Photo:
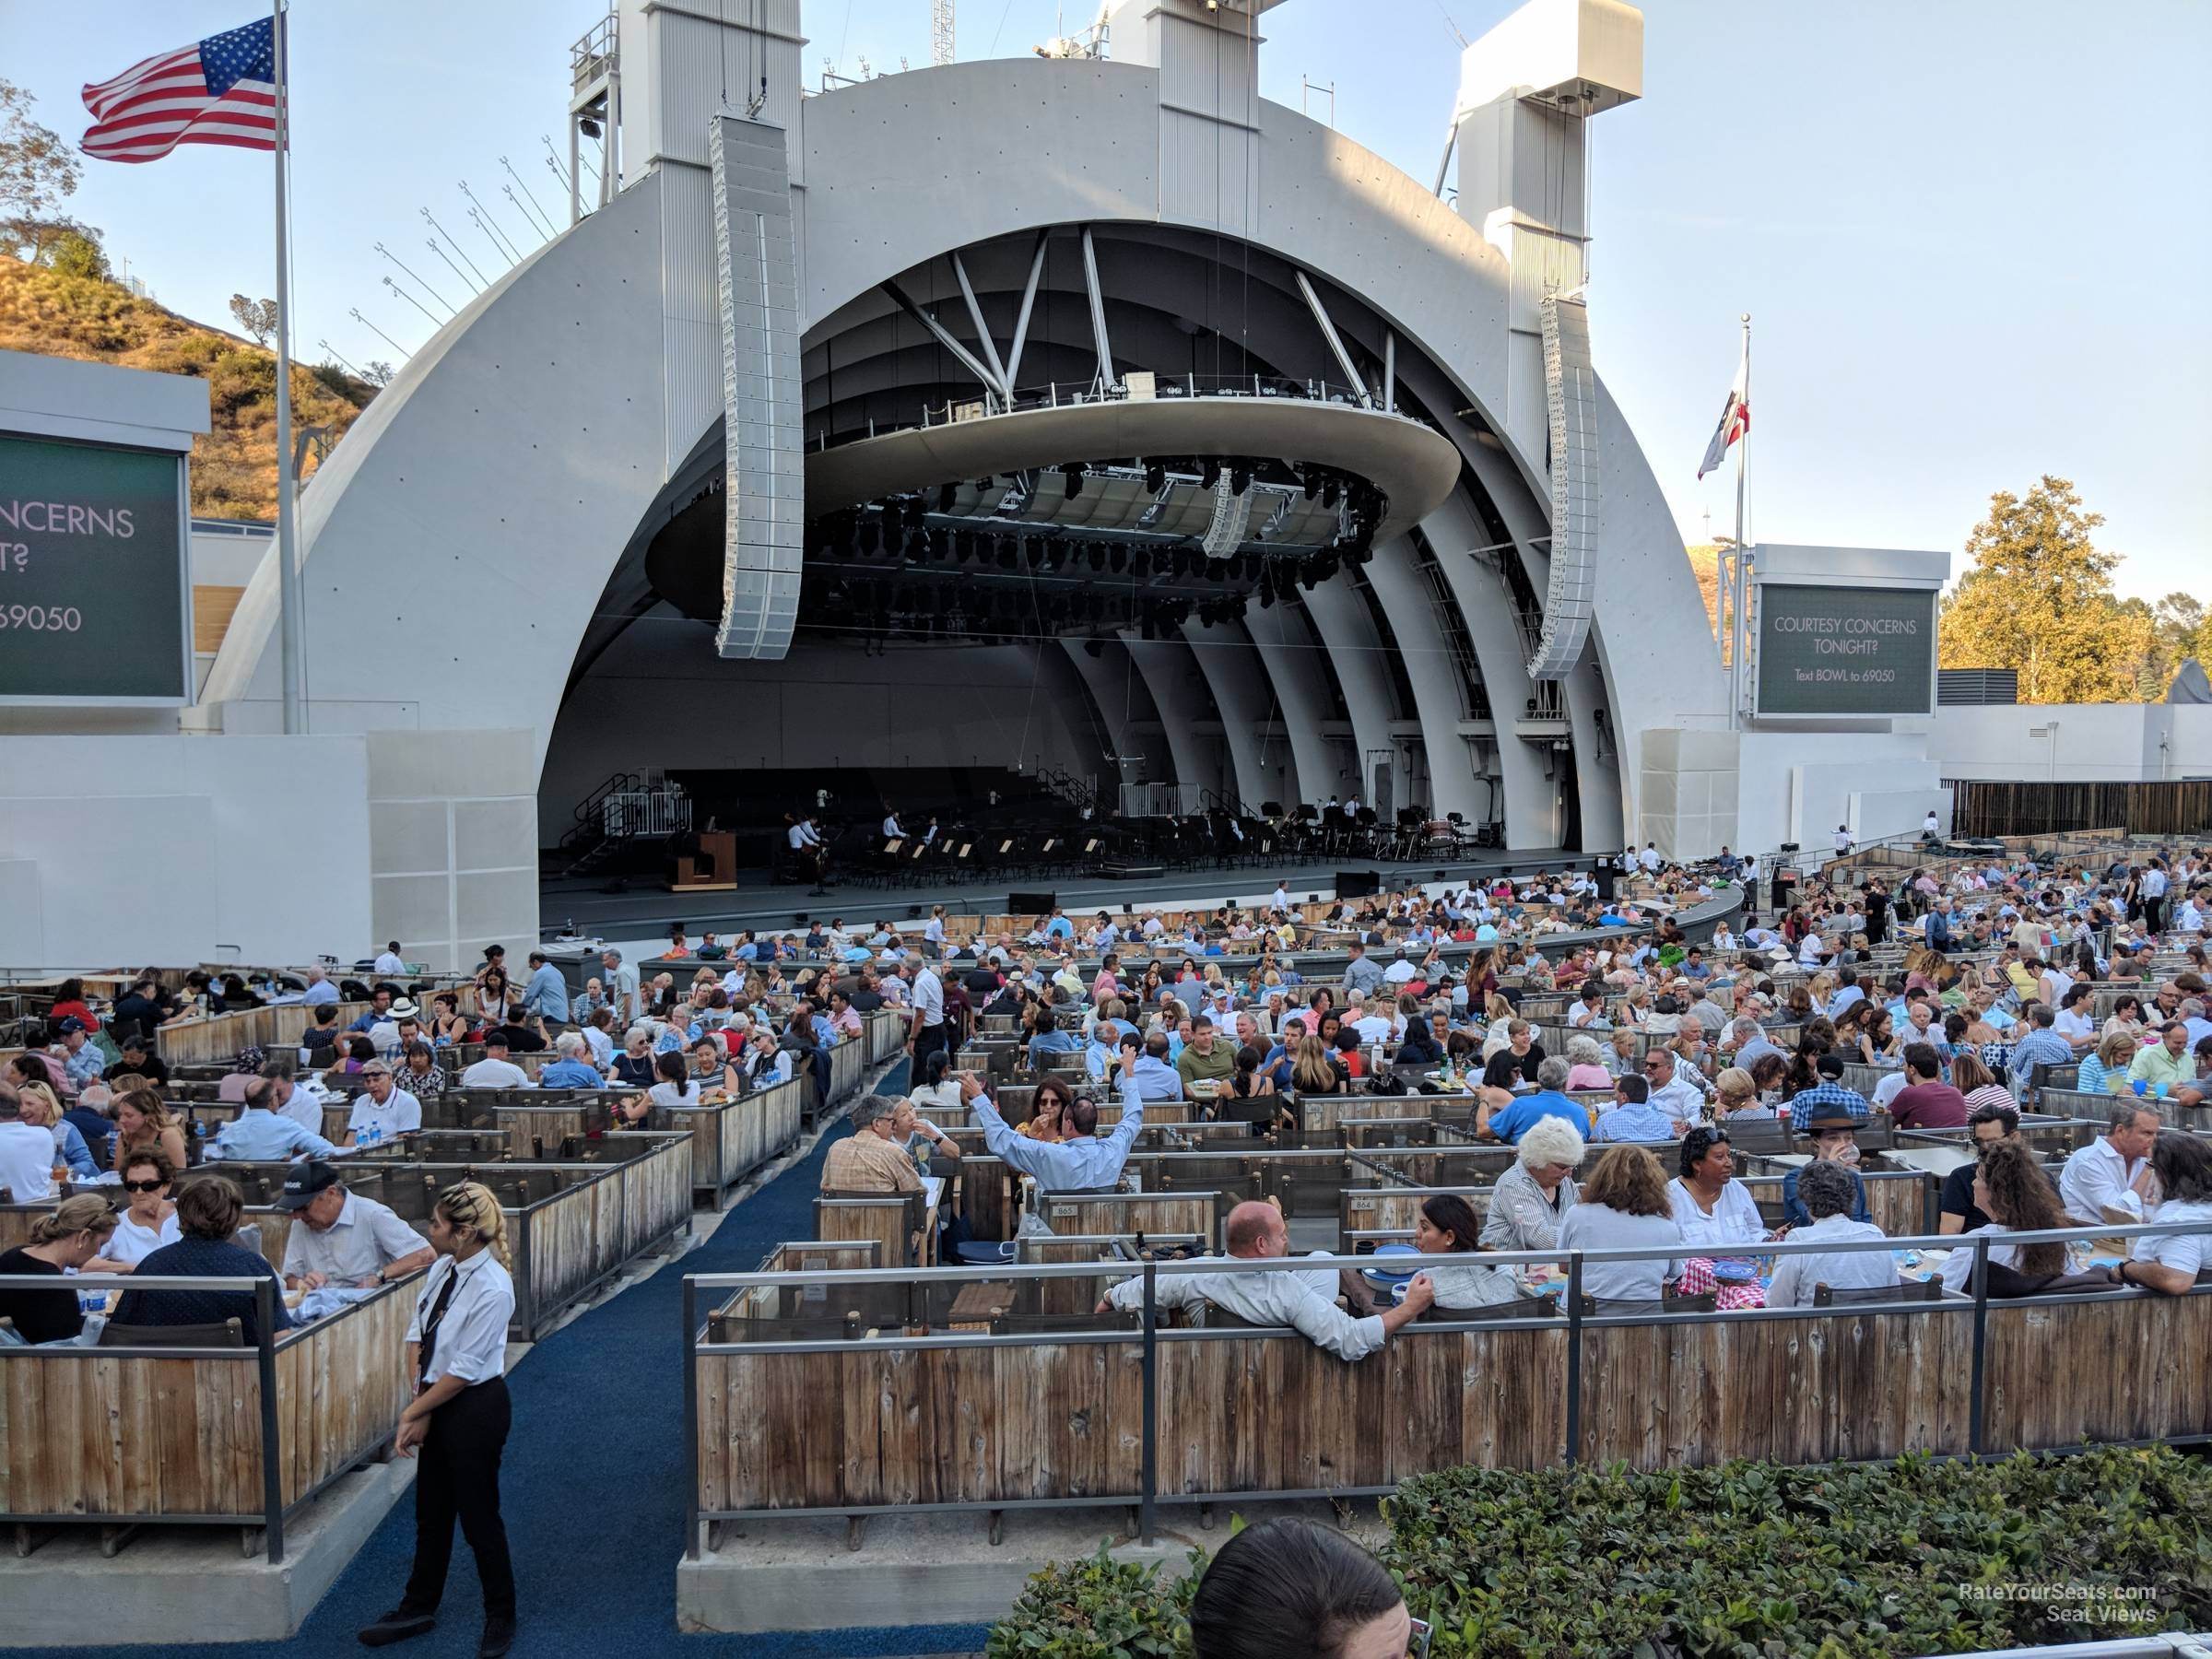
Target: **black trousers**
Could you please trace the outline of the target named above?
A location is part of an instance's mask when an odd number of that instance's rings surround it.
[[[456,1518],[475,1557],[484,1593],[487,1618],[514,1618],[515,1585],[500,1505],[499,1470],[511,1423],[511,1400],[504,1378],[495,1378],[467,1388],[431,1415],[428,1434],[418,1451],[419,1468],[416,1485],[417,1547],[414,1564],[401,1605],[408,1613],[433,1614],[441,1599],[451,1559]]]
[[[912,1058],[912,1082],[917,1085],[924,1075],[924,1064],[930,1054],[941,1049],[950,1052],[947,1041],[948,1026],[943,1021],[935,1026],[922,1026],[918,1031]]]

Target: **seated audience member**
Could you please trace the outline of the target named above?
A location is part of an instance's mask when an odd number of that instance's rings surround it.
[[[156,1249],[176,1241],[181,1235],[170,1194],[176,1169],[159,1151],[141,1149],[119,1157],[117,1171],[127,1197],[127,1208],[119,1215],[114,1233],[102,1253],[117,1272],[127,1272]]]
[[[2157,1112],[2125,1099],[2112,1106],[2106,1131],[2068,1156],[2059,1178],[2059,1190],[2065,1213],[2078,1225],[2135,1224],[2144,1220],[2146,1199],[2151,1190],[2147,1158],[2161,1124]]]
[[[56,1167],[65,1167],[73,1180],[90,1182],[98,1173],[87,1144],[76,1126],[67,1121],[52,1086],[36,1080],[22,1083],[18,1089],[20,1118],[47,1133]]]
[[[947,1076],[951,1068],[951,1056],[940,1048],[929,1054],[922,1068],[923,1085],[911,1090],[910,1097],[915,1104],[938,1107],[958,1107],[961,1105],[961,1096],[958,1078]],[[1041,1091],[1049,1078],[1038,1086]]]
[[[1514,1144],[1534,1123],[1549,1116],[1568,1123],[1580,1135],[1588,1135],[1592,1130],[1588,1110],[1563,1091],[1570,1067],[1566,1060],[1554,1056],[1541,1062],[1536,1070],[1538,1088],[1535,1092],[1506,1097],[1502,1104],[1495,1104],[1497,1097],[1487,1092],[1477,1109],[1476,1128],[1477,1135]]]
[[[1328,1045],[1318,1035],[1299,1038],[1291,1074],[1291,1088],[1299,1097],[1349,1092],[1348,1077],[1333,1058]]]
[[[1733,1152],[1725,1131],[1701,1126],[1691,1130],[1683,1138],[1678,1156],[1679,1176],[1666,1185],[1673,1214],[1692,1253],[1717,1255],[1732,1254],[1766,1240],[1770,1234],[1754,1199],[1733,1173]]]
[[[1276,1518],[1244,1528],[1224,1544],[1206,1569],[1191,1602],[1190,1621],[1194,1659],[1398,1659],[1424,1649],[1396,1583],[1371,1557],[1334,1527],[1301,1518]]]
[[[1305,1275],[1288,1268],[1262,1273],[1161,1274],[1155,1279],[1158,1306],[1182,1309],[1218,1307],[1255,1325],[1293,1327],[1316,1346],[1346,1361],[1358,1360],[1382,1347],[1390,1336],[1433,1303],[1433,1287],[1426,1274],[1416,1274],[1400,1304],[1379,1313],[1356,1318],[1343,1311]],[[1225,1227],[1229,1255],[1241,1260],[1283,1258],[1288,1254],[1288,1230],[1281,1212],[1272,1204],[1250,1200],[1232,1208]],[[1096,1311],[1142,1309],[1145,1281],[1138,1277],[1112,1287]]]
[[[1561,1251],[1647,1248],[1662,1253],[1649,1259],[1584,1262],[1583,1271],[1583,1294],[1601,1300],[1657,1300],[1665,1285],[1678,1281],[1689,1252],[1675,1216],[1664,1171],[1650,1151],[1637,1145],[1620,1145],[1607,1150],[1559,1225],[1557,1245]]]
[[[1989,1224],[1991,1218],[1973,1202],[1973,1184],[1979,1162],[1970,1160],[1947,1173],[1939,1192],[1938,1231],[1946,1235],[1976,1230]],[[1970,1113],[1969,1125],[1975,1153],[2001,1140],[2017,1139],[2021,1113],[2007,1100],[1979,1105]]]
[[[2153,1090],[2163,1084],[2170,1092],[2194,1092],[2195,1070],[2188,1051],[2191,1036],[2186,1021],[2173,1018],[2159,1028],[2159,1041],[2138,1051],[2128,1070],[2129,1084],[2139,1081]]]
[[[134,1273],[142,1279],[167,1277],[276,1278],[275,1271],[260,1254],[232,1241],[243,1215],[243,1196],[236,1184],[223,1176],[206,1176],[189,1182],[176,1196],[176,1216],[182,1238],[142,1257]],[[229,1292],[135,1288],[122,1293],[111,1323],[126,1326],[163,1326],[216,1324],[235,1316],[241,1320],[242,1344],[250,1347],[257,1345],[259,1327],[254,1298],[249,1290]],[[290,1329],[289,1316],[280,1299],[275,1309],[274,1330]]]
[[[1616,1080],[1604,1064],[1602,1052],[1594,1038],[1576,1034],[1567,1044],[1570,1067],[1564,1087],[1570,1090],[1609,1089]]]
[[[659,1053],[655,1059],[657,1080],[645,1097],[645,1105],[669,1107],[697,1105],[701,1098],[701,1085],[691,1077],[686,1056],[680,1050]]]
[[[603,1088],[607,1080],[587,1059],[587,1045],[581,1032],[565,1031],[555,1039],[556,1059],[542,1069],[537,1079],[539,1087],[547,1088]]]
[[[623,1052],[614,1059],[608,1080],[614,1085],[642,1089],[650,1088],[658,1078],[653,1049],[653,1037],[650,1028],[635,1024],[625,1032]],[[725,1029],[724,1040],[732,1045],[733,1055],[743,1059],[743,1036],[739,1029],[734,1025]]]
[[[879,1095],[867,1095],[856,1103],[852,1111],[853,1133],[830,1144],[822,1168],[820,1191],[843,1194],[900,1194],[921,1191],[921,1182],[911,1156],[899,1142],[896,1117],[897,1100]]]
[[[1893,1287],[1900,1282],[1892,1253],[1887,1249],[1779,1256],[1767,1297],[1768,1307],[1813,1306],[1817,1286],[1824,1284],[1833,1290]],[[1883,1239],[1880,1228],[1851,1218],[1853,1202],[1864,1203],[1851,1172],[1839,1163],[1818,1159],[1802,1170],[1795,1194],[1810,1219],[1792,1231],[1791,1242],[1837,1242]]]
[[[434,1098],[444,1092],[449,1079],[445,1068],[437,1062],[435,1050],[427,1041],[416,1040],[403,1045],[396,1079],[399,1088],[419,1100],[427,1096]]]
[[[1480,1244],[1486,1249],[1507,1252],[1550,1249],[1556,1244],[1559,1224],[1579,1200],[1573,1174],[1586,1150],[1583,1138],[1566,1119],[1547,1117],[1532,1125],[1515,1145],[1516,1162],[1497,1178],[1480,1232]]]
[[[1815,1117],[1810,1124],[1813,1159],[1835,1164],[1846,1170],[1855,1195],[1846,1213],[1853,1222],[1871,1221],[1863,1179],[1856,1169],[1861,1158],[1856,1139],[1857,1124],[1845,1113],[1832,1112]],[[1805,1225],[1813,1219],[1797,1195],[1804,1169],[1793,1169],[1784,1179],[1783,1195],[1784,1228]]]
[[[2169,1129],[2159,1132],[2148,1159],[2161,1201],[2148,1219],[2156,1225],[2212,1224],[2212,1142],[2190,1134]],[[2212,1266],[2212,1232],[2147,1234],[2134,1240],[2131,1255],[2112,1270],[2114,1279],[2175,1296],[2187,1293]]]
[[[96,1170],[103,1172],[109,1169],[109,1144],[114,1126],[108,1113],[112,1103],[109,1090],[104,1082],[96,1080],[87,1086],[63,1113],[63,1118],[82,1138]]]
[[[1673,1122],[1685,1127],[1700,1122],[1705,1114],[1705,1090],[1691,1079],[1699,1075],[1670,1048],[1653,1045],[1643,1054],[1641,1068],[1649,1087],[1648,1104],[1667,1113]]]
[[[112,1082],[118,1077],[127,1076],[138,1077],[156,1086],[165,1086],[170,1080],[170,1070],[165,1061],[153,1052],[150,1040],[141,1034],[135,1032],[119,1043],[122,1058],[106,1067],[102,1075],[104,1080]]]
[[[186,1163],[186,1142],[182,1125],[177,1123],[158,1093],[148,1088],[132,1088],[118,1095],[112,1102],[115,1168],[120,1169],[122,1158],[134,1151],[153,1150],[161,1153],[174,1171],[182,1170]]]
[[[1511,1302],[1519,1298],[1518,1283],[1512,1269],[1470,1264],[1436,1265],[1425,1270],[1431,1285],[1435,1308],[1445,1310],[1468,1310]],[[1415,1222],[1414,1246],[1423,1255],[1468,1253],[1479,1251],[1481,1228],[1468,1201],[1454,1194],[1441,1194],[1425,1200]]]
[[[2078,1063],[2076,1088],[2082,1092],[2118,1094],[2128,1090],[2128,1069],[2140,1045],[2134,1035],[2125,1030],[2112,1030],[2101,1036],[2093,1051],[2084,1054]]]
[[[68,1272],[108,1270],[100,1253],[117,1223],[107,1199],[97,1194],[80,1194],[66,1199],[31,1224],[28,1243],[0,1253],[0,1275],[51,1275],[59,1282]],[[74,1290],[0,1288],[0,1316],[10,1319],[21,1342],[31,1345],[76,1339],[82,1330],[82,1314]],[[26,1423],[17,1429],[27,1437],[36,1432]]]
[[[1649,1085],[1646,1077],[1629,1073],[1612,1083],[1616,1105],[1598,1116],[1592,1138],[1600,1142],[1648,1141],[1654,1142],[1672,1140],[1683,1128],[1667,1111],[1649,1104]]]
[[[1947,1254],[1940,1273],[1947,1291],[1971,1295],[1976,1250],[1971,1241],[1979,1236],[2057,1230],[2069,1225],[2058,1196],[2031,1151],[2018,1139],[2006,1139],[1981,1147],[1973,1182],[1973,1203],[1991,1221],[1960,1237],[1960,1243]],[[2022,1246],[1993,1241],[1986,1254],[1990,1263],[2032,1276],[2057,1276],[2066,1271],[2065,1245],[2055,1241]]]
[[[1760,1088],[1754,1074],[1739,1065],[1724,1068],[1714,1079],[1713,1112],[1716,1120],[1723,1123],[1736,1119],[1773,1120],[1775,1112],[1762,1100]],[[1783,1064],[1778,1055],[1771,1058],[1778,1070]]]
[[[1908,1043],[1903,1054],[1906,1085],[1888,1103],[1894,1126],[1899,1129],[1958,1128],[1967,1124],[1968,1112],[1962,1092],[1942,1080],[1943,1063],[1936,1049],[1927,1042]]]
[[[416,1097],[398,1087],[389,1065],[378,1060],[364,1067],[361,1077],[364,1092],[353,1098],[345,1144],[348,1147],[359,1146],[364,1135],[372,1135],[377,1141],[387,1142],[421,1130],[421,1106]]]
[[[430,1265],[435,1253],[426,1240],[382,1204],[348,1190],[331,1163],[313,1160],[296,1167],[285,1182],[279,1206],[297,1217],[288,1234],[282,1273],[288,1288],[310,1290],[325,1287],[373,1288]]]
[[[1050,1006],[1040,1009],[1036,1017],[1034,1031],[1027,1045],[1027,1066],[1032,1070],[1041,1070],[1044,1065],[1043,1055],[1079,1052],[1084,1041],[1076,1031],[1060,1030],[1058,1016]]]
[[[206,1156],[210,1160],[276,1161],[301,1156],[328,1157],[336,1149],[329,1141],[289,1118],[276,1115],[272,1109],[276,1099],[276,1085],[271,1079],[257,1077],[248,1083],[238,1116],[223,1126],[209,1144]]]
[[[516,1088],[531,1087],[530,1075],[512,1062],[510,1036],[504,1027],[494,1026],[486,1031],[483,1041],[485,1056],[468,1066],[460,1074],[459,1086],[464,1088]]]
[[[1846,1114],[1856,1122],[1865,1123],[1872,1113],[1866,1098],[1841,1083],[1846,1063],[1839,1053],[1822,1053],[1812,1065],[1818,1081],[1811,1087],[1800,1088],[1790,1099],[1790,1113],[1794,1133],[1806,1133],[1816,1112]]]

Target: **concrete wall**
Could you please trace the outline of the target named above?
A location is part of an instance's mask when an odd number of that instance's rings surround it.
[[[1937,709],[1928,740],[1929,752],[1942,777],[1958,779],[2101,782],[2156,782],[2212,775],[2212,705],[2156,704],[1943,706]],[[2055,736],[2031,736],[2030,732],[2056,724]]]
[[[1739,852],[1768,853],[1788,842],[1826,851],[1841,823],[1861,842],[1917,830],[1931,806],[1947,823],[1950,801],[1920,732],[1751,731],[1656,729],[1643,732],[1639,794],[1644,810],[1633,845],[1652,841],[1669,857],[1694,858],[1712,855],[1724,844]]]
[[[375,947],[396,938],[406,958],[441,971],[463,968],[478,959],[484,944],[503,944],[518,963],[538,938],[538,875],[535,785],[538,771],[534,733],[519,729],[477,732],[385,732],[368,735],[365,787],[371,834],[369,851]]]
[[[371,924],[368,745],[359,736],[207,739],[171,735],[13,737],[0,744],[0,969],[29,969],[237,960],[301,964],[324,952],[350,961],[382,941]]]

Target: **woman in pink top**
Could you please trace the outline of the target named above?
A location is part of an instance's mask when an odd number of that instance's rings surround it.
[[[1615,1079],[1603,1063],[1602,1052],[1594,1040],[1588,1036],[1578,1035],[1569,1041],[1567,1051],[1571,1067],[1563,1088],[1570,1091],[1587,1089],[1610,1090]]]

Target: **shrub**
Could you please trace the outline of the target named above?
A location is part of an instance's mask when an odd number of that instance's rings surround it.
[[[1982,1465],[1910,1456],[1890,1464],[1791,1467],[1758,1463],[1642,1474],[1620,1465],[1529,1472],[1465,1468],[1413,1478],[1384,1506],[1391,1535],[1381,1559],[1405,1588],[1412,1612],[1435,1625],[1431,1659],[1609,1659],[1618,1653],[1889,1659],[2212,1627],[2212,1465],[2170,1449],[2106,1449],[2071,1456],[2027,1456]],[[1113,1564],[1103,1552],[1088,1562],[1047,1568],[989,1639],[991,1659],[1039,1653],[1082,1659],[1190,1653],[1185,1615],[1203,1558],[1194,1551],[1192,1576],[1169,1592],[1144,1568]]]
[[[1034,1654],[1066,1659],[1187,1659],[1192,1651],[1186,1614],[1205,1557],[1194,1549],[1190,1573],[1170,1587],[1158,1583],[1156,1566],[1113,1561],[1103,1541],[1097,1554],[1079,1562],[1052,1564],[1030,1578],[1029,1586],[1007,1617],[992,1629],[985,1650],[986,1659],[1026,1659]]]

